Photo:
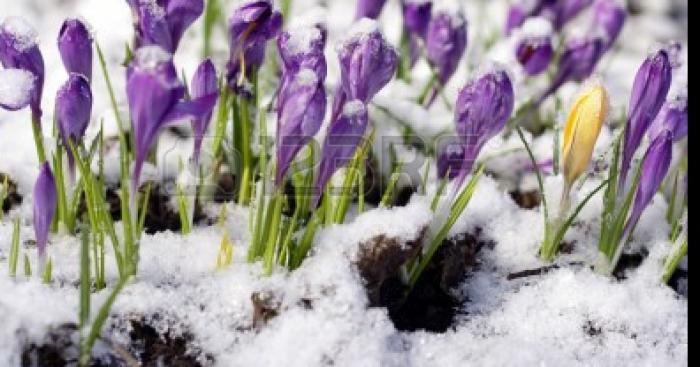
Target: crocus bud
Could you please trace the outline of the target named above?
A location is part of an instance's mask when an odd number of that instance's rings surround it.
[[[251,72],[261,66],[264,60],[266,42],[276,36],[282,26],[282,17],[280,13],[274,10],[270,0],[260,0],[247,2],[235,10],[228,23],[230,52],[227,67],[227,78],[230,86],[236,90],[242,85],[242,77],[249,77]]]
[[[33,223],[37,248],[40,259],[44,259],[45,251],[48,239],[48,234],[52,223],[56,208],[57,202],[57,194],[54,176],[48,163],[43,162],[33,190]]]
[[[651,125],[647,134],[650,140],[654,140],[657,136],[661,134],[666,130],[671,131],[674,142],[680,141],[688,135],[688,106],[687,95],[679,95],[673,99],[665,102],[659,113]]]
[[[550,22],[542,18],[532,18],[525,22],[517,36],[516,52],[516,58],[523,67],[524,71],[529,75],[537,75],[545,71],[549,65],[554,53],[551,37],[552,29]]]
[[[594,147],[607,116],[609,103],[606,89],[601,84],[595,84],[584,89],[577,99],[569,113],[563,134],[561,164],[563,175],[567,184],[571,186],[580,175],[588,169]]]
[[[277,152],[277,161],[276,184],[281,187],[287,171],[297,153],[310,141],[320,128],[325,114],[326,106],[326,96],[322,81],[318,77],[314,70],[305,68],[298,71],[290,81],[286,84],[285,89],[280,94],[286,96],[278,111]]]
[[[431,0],[407,0],[403,2],[403,13],[404,25],[409,32],[422,38],[425,36],[431,17],[432,7],[433,5]]]
[[[80,19],[67,19],[63,24],[60,31],[58,39],[58,47],[62,61],[68,73],[76,73],[84,75],[90,81],[92,77],[92,62],[93,58],[92,47],[92,37],[86,25]]]
[[[343,108],[346,100],[359,100],[366,104],[394,77],[398,63],[398,55],[392,46],[387,42],[379,31],[376,22],[367,18],[364,18],[357,22],[350,32],[350,38],[343,42],[338,51],[341,74],[341,86],[336,92],[333,104],[331,121],[335,121]]]
[[[218,98],[219,90],[216,70],[211,60],[207,59],[200,64],[192,78],[191,89],[191,95],[192,99],[207,98],[205,97],[214,96],[216,101]],[[204,111],[203,116],[191,119],[191,124],[194,134],[194,143],[193,160],[195,164],[199,162],[203,138],[210,123],[212,115],[212,110]]]
[[[480,151],[486,143],[503,129],[513,110],[514,104],[514,93],[511,81],[507,73],[503,70],[494,70],[485,73],[476,79],[469,82],[459,93],[455,109],[456,130],[464,146],[465,152],[464,160],[457,179],[457,187],[461,186],[464,179],[471,171]]]
[[[360,19],[364,18],[377,19],[379,16],[387,0],[357,0],[356,16],[355,19]]]
[[[320,167],[316,183],[315,203],[318,199],[325,188],[327,183],[336,171],[346,165],[348,161],[352,158],[357,148],[364,137],[368,122],[368,115],[366,106],[361,100],[354,100],[345,104],[343,109],[337,120],[330,125],[324,142]]]
[[[177,50],[179,43],[187,28],[204,12],[204,0],[127,0],[135,17],[136,32],[135,37],[135,48],[150,45],[157,45],[169,52],[173,53]]]
[[[324,52],[325,46],[325,38],[320,27],[315,26],[290,30],[281,33],[277,40],[278,51],[282,62],[282,76],[279,89],[277,108],[279,110],[284,102],[285,94],[291,90],[287,86],[295,76],[302,69],[310,69],[315,73],[318,80],[322,82],[325,80],[327,72],[327,65]]]
[[[605,50],[605,45],[603,39],[599,37],[592,37],[594,38],[576,39],[568,42],[559,60],[557,68],[556,74],[550,86],[541,97],[538,104],[555,92],[563,85],[567,82],[572,81],[582,82],[591,75],[602,56]]]
[[[672,66],[667,51],[662,49],[655,52],[645,60],[636,75],[628,108],[628,114],[620,174],[620,187],[624,187],[627,175],[634,155],[650,125],[656,117],[665,101],[671,85],[672,77]]]
[[[193,99],[189,101],[183,101],[185,92],[184,87],[179,79],[170,54],[159,46],[146,46],[136,51],[134,58],[127,71],[127,96],[135,144],[134,149],[134,170],[132,176],[132,191],[137,189],[143,164],[151,147],[162,127],[167,124],[185,119],[193,119],[202,118],[212,111],[217,99],[216,94]]]
[[[604,36],[605,48],[609,49],[618,37],[624,25],[626,17],[626,12],[623,6],[616,0],[596,0],[593,6],[594,22],[594,27],[600,29]]]
[[[341,46],[338,51],[341,71],[341,83],[350,100],[355,99],[368,103],[393,77],[397,69],[398,56],[395,50],[384,38],[376,27],[376,22],[363,18],[355,27],[354,35]]]
[[[428,27],[426,38],[426,45],[427,57],[430,63],[436,70],[440,84],[445,85],[453,75],[464,53],[467,43],[467,24],[462,12],[451,13],[444,11],[435,15],[431,20]]]
[[[635,199],[631,214],[626,224],[623,237],[623,245],[627,240],[640,218],[642,214],[653,198],[667,174],[670,167],[672,156],[673,137],[671,132],[667,130],[656,137],[651,143],[645,155],[642,165],[640,178],[635,195]]]
[[[56,121],[62,141],[67,150],[70,174],[72,178],[74,174],[74,159],[70,143],[77,145],[82,139],[90,121],[93,98],[89,82],[83,74],[71,73],[67,82],[58,90],[55,102],[55,111]]]
[[[35,119],[39,119],[42,113],[40,104],[43,90],[44,80],[44,63],[42,55],[36,43],[36,32],[23,18],[15,17],[7,17],[0,25],[0,62],[4,68],[25,70],[34,76],[33,83],[29,105]]]

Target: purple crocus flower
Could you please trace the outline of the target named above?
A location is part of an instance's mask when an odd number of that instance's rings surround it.
[[[268,0],[260,0],[258,1],[249,1],[235,10],[229,21],[229,39],[230,53],[227,68],[227,78],[230,86],[235,89],[241,85],[243,76],[249,77],[254,69],[260,68],[264,60],[266,42],[276,36],[282,25],[282,15],[273,9],[272,3]]]
[[[618,37],[624,25],[626,18],[626,10],[615,0],[597,0],[593,6],[594,21],[593,23],[595,27],[601,30],[605,37],[605,48],[609,49]]]
[[[76,144],[81,141],[84,135],[90,121],[93,98],[89,81],[83,74],[71,73],[67,82],[58,90],[55,102],[55,109],[56,121],[62,141],[67,150],[70,176],[74,178],[74,158],[73,153],[70,147],[70,142]]]
[[[559,60],[556,74],[550,86],[540,98],[537,104],[539,104],[543,101],[550,95],[554,93],[563,85],[567,82],[572,81],[581,82],[588,78],[593,72],[596,66],[605,52],[605,44],[603,39],[599,37],[591,37],[593,38],[575,39],[568,42]]]
[[[379,16],[387,0],[357,0],[356,16],[355,19],[360,19],[364,18],[377,19]]]
[[[454,74],[467,46],[467,24],[462,13],[458,12],[453,14],[446,12],[440,12],[433,17],[429,24],[426,37],[426,44],[427,58],[437,73],[437,80],[440,85],[444,86]],[[438,88],[436,88],[429,103],[430,104],[437,94]]]
[[[340,48],[338,53],[341,72],[341,86],[337,91],[334,99],[333,110],[331,121],[335,121],[347,100],[359,100],[366,104],[394,77],[398,63],[398,56],[395,50],[383,37],[376,27],[376,22],[363,17],[356,25],[351,37]]]
[[[175,52],[186,29],[204,12],[204,0],[127,0],[132,9],[136,29],[135,40],[135,49],[148,45],[157,45],[171,53]]]
[[[310,69],[315,73],[318,80],[322,82],[325,80],[327,73],[327,65],[324,52],[325,46],[325,39],[322,28],[318,26],[314,26],[282,32],[277,39],[277,44],[279,53],[282,63],[282,76],[280,84],[277,108],[279,110],[284,103],[286,93],[293,89],[286,87],[301,69]]]
[[[464,179],[471,171],[474,163],[480,151],[487,142],[502,130],[511,114],[514,106],[514,93],[511,81],[507,73],[503,70],[495,70],[486,73],[475,80],[471,81],[460,91],[455,108],[456,130],[464,146],[465,154],[464,160],[457,179],[457,187],[461,186]]]
[[[410,33],[419,37],[424,38],[427,31],[428,26],[430,22],[433,3],[429,0],[407,0],[403,2],[403,15],[404,25],[409,32]]]
[[[626,127],[620,175],[620,188],[624,187],[632,159],[644,135],[659,112],[666,98],[670,88],[672,79],[672,67],[667,50],[660,49],[648,57],[643,63],[637,73],[634,81],[631,98],[628,108],[628,117]]]
[[[667,130],[656,137],[652,142],[646,153],[642,164],[640,180],[636,191],[634,203],[630,217],[627,222],[622,237],[624,245],[637,224],[642,214],[653,198],[667,174],[671,163],[672,155],[673,136],[671,132]]]
[[[68,73],[76,73],[84,75],[90,81],[92,77],[92,63],[93,59],[92,46],[92,37],[85,23],[78,19],[67,19],[63,24],[60,31],[58,39],[58,47],[62,61]]]
[[[354,154],[358,146],[364,137],[368,122],[368,115],[366,106],[361,100],[353,100],[345,103],[342,111],[336,120],[330,125],[323,145],[322,156],[318,176],[316,182],[315,204],[325,188],[327,183],[336,171],[347,164]]]
[[[280,94],[286,96],[282,101],[278,113],[277,140],[277,161],[276,184],[282,187],[287,172],[294,158],[303,146],[307,144],[320,129],[326,110],[326,96],[322,80],[318,78],[316,71],[312,69],[304,68],[295,73],[286,85]]]
[[[38,250],[39,258],[43,260],[45,256],[45,251],[48,239],[48,234],[52,223],[56,208],[57,202],[57,194],[54,176],[48,163],[43,162],[33,190],[33,224],[35,232],[36,245]]]
[[[516,47],[516,57],[519,62],[527,74],[532,76],[540,74],[546,70],[553,56],[554,52],[550,37],[539,37],[537,38],[527,38],[520,41]]]
[[[209,58],[200,64],[192,78],[191,89],[191,95],[192,99],[196,100],[200,98],[208,98],[208,96],[214,96],[218,99],[219,88],[218,87],[217,73],[215,67]],[[192,128],[194,133],[194,143],[193,160],[196,165],[199,161],[203,138],[210,123],[212,115],[212,110],[209,110],[200,117],[194,118],[191,121]]]
[[[651,125],[647,134],[650,140],[653,140],[667,130],[671,132],[673,137],[674,142],[680,141],[688,135],[688,105],[687,96],[678,96],[672,100],[665,102],[659,113]]]
[[[149,149],[163,126],[186,118],[193,119],[203,118],[211,111],[217,100],[217,94],[208,95],[188,101],[184,101],[185,89],[179,79],[170,54],[158,46],[146,46],[137,50],[134,58],[127,71],[127,96],[132,124],[135,145],[134,150],[134,169],[132,177],[132,191],[138,187],[141,171]]]
[[[31,93],[29,105],[32,111],[32,115],[35,122],[39,120],[42,114],[41,107],[41,100],[44,82],[44,63],[42,55],[36,43],[36,32],[24,19],[17,17],[7,17],[0,25],[0,63],[7,69],[17,69],[26,70],[34,76],[33,87]],[[17,106],[3,106],[6,108],[15,110]]]

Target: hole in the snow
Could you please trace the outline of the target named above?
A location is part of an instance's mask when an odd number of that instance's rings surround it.
[[[19,193],[17,189],[17,184],[12,180],[8,174],[0,172],[0,190],[5,190],[5,199],[0,204],[0,209],[6,214],[13,208],[21,204],[23,199]],[[4,185],[6,179],[8,188],[3,188],[2,185]]]
[[[420,330],[440,333],[445,332],[452,327],[465,301],[451,290],[463,280],[469,268],[475,264],[477,252],[487,243],[479,240],[479,231],[474,235],[462,235],[444,242],[411,291],[399,276],[401,265],[413,258],[419,249],[420,240],[402,244],[395,240],[379,237],[362,245],[358,267],[365,280],[371,307],[385,307],[397,330],[410,332]]]

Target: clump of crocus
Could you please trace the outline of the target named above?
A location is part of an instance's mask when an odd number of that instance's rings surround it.
[[[625,246],[629,241],[643,213],[659,189],[668,172],[672,158],[673,136],[671,131],[665,130],[655,137],[648,149],[641,164],[632,210],[625,223],[623,231],[617,236],[612,237],[612,245],[600,243],[608,246],[602,247],[596,267],[597,271],[608,275],[613,272],[623,252]]]
[[[211,60],[207,59],[199,65],[192,78],[190,95],[192,99],[196,100],[201,98],[205,98],[209,96],[216,96],[215,103],[219,92],[217,74],[216,69]],[[195,165],[199,163],[203,139],[211,120],[212,114],[211,110],[202,115],[192,119],[191,123],[194,134],[194,148],[192,158]]]
[[[127,95],[134,139],[134,166],[131,178],[132,192],[137,189],[139,182],[142,168],[149,150],[156,139],[162,127],[170,123],[187,119],[200,119],[210,114],[218,97],[218,92],[184,101],[185,89],[178,77],[171,54],[158,46],[146,46],[136,51],[135,56],[127,71]]]
[[[35,232],[36,243],[39,257],[42,263],[45,258],[46,247],[48,240],[48,236],[56,209],[57,201],[57,191],[54,176],[48,163],[44,162],[41,166],[33,191],[33,224]]]
[[[204,0],[127,0],[132,10],[135,30],[134,48],[150,45],[157,45],[171,53],[175,52],[186,30],[204,12]]]
[[[548,219],[548,214],[545,209],[545,237],[540,249],[540,257],[546,261],[551,261],[556,256],[561,241],[571,222],[565,222],[565,218],[570,208],[570,193],[574,184],[581,175],[588,170],[594,148],[602,127],[606,119],[608,111],[608,93],[601,84],[592,84],[579,95],[569,113],[563,134],[560,165],[564,181],[564,185],[556,216]],[[590,199],[592,193],[583,203]]]
[[[379,16],[387,0],[357,0],[357,4],[356,13],[355,19],[360,19],[364,18],[377,19]]]
[[[32,124],[38,159],[41,163],[46,160],[41,127],[41,118],[42,114],[41,103],[44,81],[44,64],[43,57],[36,43],[36,32],[24,19],[17,17],[7,17],[0,25],[0,62],[5,69],[17,69],[26,71],[33,76],[31,89],[28,102],[21,98],[15,98],[9,103],[3,103],[2,107],[9,110],[18,110],[29,105],[32,115]],[[26,73],[23,78],[27,80]]]
[[[57,42],[62,62],[68,73],[75,73],[84,75],[89,82],[92,78],[92,64],[93,60],[92,41],[92,37],[87,25],[81,19],[67,19],[62,25]]]
[[[660,49],[648,56],[639,69],[636,75],[629,104],[620,172],[619,188],[624,192],[627,176],[634,156],[647,130],[659,112],[665,101],[671,85],[672,77],[672,67],[668,52],[664,49]]]
[[[431,96],[427,101],[428,105],[432,104],[440,89],[448,82],[455,72],[467,46],[467,23],[461,11],[454,12],[446,11],[439,11],[431,20],[428,26],[426,36],[426,47],[427,57],[436,74],[434,80],[438,85],[434,88]]]
[[[523,67],[523,70],[529,75],[538,75],[546,70],[553,57],[554,53],[552,42],[552,30],[551,23],[543,18],[532,18],[527,20],[517,34],[515,54],[518,61]]]
[[[266,42],[277,35],[282,25],[282,14],[273,9],[272,1],[266,0],[258,1],[249,1],[235,10],[228,23],[230,52],[227,67],[227,79],[230,86],[235,90],[240,90],[244,83],[245,78],[249,78],[262,64],[264,60]]]
[[[456,184],[455,188],[459,188],[467,176],[472,170],[479,153],[486,143],[503,129],[511,114],[514,106],[514,92],[511,80],[506,71],[501,69],[495,69],[484,73],[476,79],[471,81],[460,91],[455,108],[456,131],[464,147],[464,159],[455,180]]]
[[[58,90],[55,102],[55,115],[56,121],[62,141],[68,152],[69,171],[72,178],[74,176],[74,158],[71,145],[77,147],[79,142],[81,142],[90,121],[93,98],[91,88],[88,80],[84,74],[71,73],[66,83]]]
[[[599,29],[604,36],[605,49],[609,49],[613,44],[619,35],[624,25],[626,18],[626,12],[623,6],[616,0],[597,0],[593,5],[593,24],[594,30]]]

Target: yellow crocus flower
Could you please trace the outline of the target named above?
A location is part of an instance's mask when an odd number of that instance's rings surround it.
[[[608,110],[608,94],[605,87],[597,83],[585,88],[578,97],[568,116],[564,132],[561,162],[562,171],[568,187],[588,168],[594,147],[607,116]]]

